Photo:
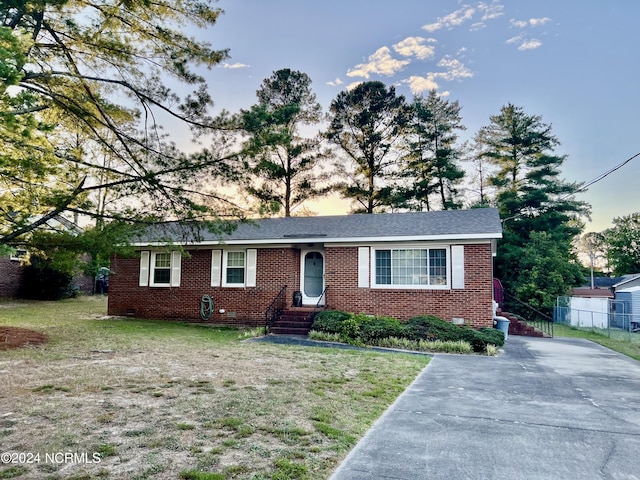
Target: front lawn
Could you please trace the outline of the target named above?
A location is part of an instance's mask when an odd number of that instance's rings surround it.
[[[640,361],[640,333],[631,333],[631,340],[629,337],[629,332],[615,332],[611,337],[607,336],[606,329],[600,333],[596,331],[575,328],[565,325],[556,323],[554,326],[554,336],[565,337],[574,337],[587,339],[635,359]]]
[[[60,302],[0,302],[0,324],[32,329],[49,335],[47,345],[0,352],[0,444],[3,452],[40,455],[40,462],[0,464],[0,478],[97,478],[110,479],[185,478],[326,479],[374,421],[413,380],[430,359],[424,356],[284,346],[238,341],[238,330],[168,322],[105,318],[106,300],[102,297],[88,297]],[[63,457],[58,454],[76,454],[73,460]]]

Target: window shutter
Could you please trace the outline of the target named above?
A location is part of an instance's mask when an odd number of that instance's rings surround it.
[[[181,282],[181,251],[171,251],[171,287],[179,287]]]
[[[142,251],[140,254],[140,261],[139,282],[139,286],[148,286],[149,282],[149,273],[150,251]]]
[[[221,280],[222,258],[222,250],[212,250],[211,278],[211,286],[216,287],[221,286]]]
[[[457,246],[451,246],[451,272],[452,278],[451,285],[453,289],[464,289],[464,246],[459,245]]]
[[[247,249],[246,254],[246,274],[245,287],[256,287],[257,265],[257,249]]]
[[[369,265],[370,267],[369,256],[370,251],[369,247],[358,247],[358,288],[369,288]]]

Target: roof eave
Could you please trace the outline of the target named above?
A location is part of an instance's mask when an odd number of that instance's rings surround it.
[[[247,239],[207,240],[196,242],[176,242],[176,244],[188,246],[242,245],[281,244],[304,243],[329,243],[333,244],[399,242],[432,241],[439,241],[486,240],[496,240],[502,238],[502,233],[494,233],[462,234],[430,235],[394,236],[348,237],[305,237],[295,238]],[[135,247],[159,247],[168,245],[167,242],[136,242],[131,245]]]

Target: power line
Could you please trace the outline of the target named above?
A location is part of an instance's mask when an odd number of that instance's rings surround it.
[[[587,182],[580,188],[573,193],[579,193],[584,191],[588,189],[592,185],[598,182],[617,170],[621,168],[635,158],[640,156],[640,151],[626,160],[609,170],[602,174]]]
[[[640,155],[640,151],[634,155],[619,164],[607,171],[599,175],[591,180],[587,182],[581,187],[575,191],[567,194],[560,198],[559,201],[565,200],[570,197],[578,193],[586,191],[589,187],[598,182],[602,180],[612,173],[616,171]],[[502,223],[519,217],[523,215],[523,212],[519,212],[511,217],[501,219]]]

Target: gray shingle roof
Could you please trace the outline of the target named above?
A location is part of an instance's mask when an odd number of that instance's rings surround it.
[[[136,243],[140,245],[171,240],[176,243],[198,244],[212,244],[222,242],[230,244],[248,243],[269,243],[328,242],[332,243],[366,241],[438,240],[458,240],[468,238],[497,239],[503,235],[498,210],[491,208],[479,208],[481,209],[383,214],[358,214],[339,216],[293,217],[256,220],[250,223],[240,223],[235,231],[230,234],[218,234],[195,228],[197,240],[187,240],[194,237],[194,228],[186,229],[176,224],[167,224],[147,230]]]

